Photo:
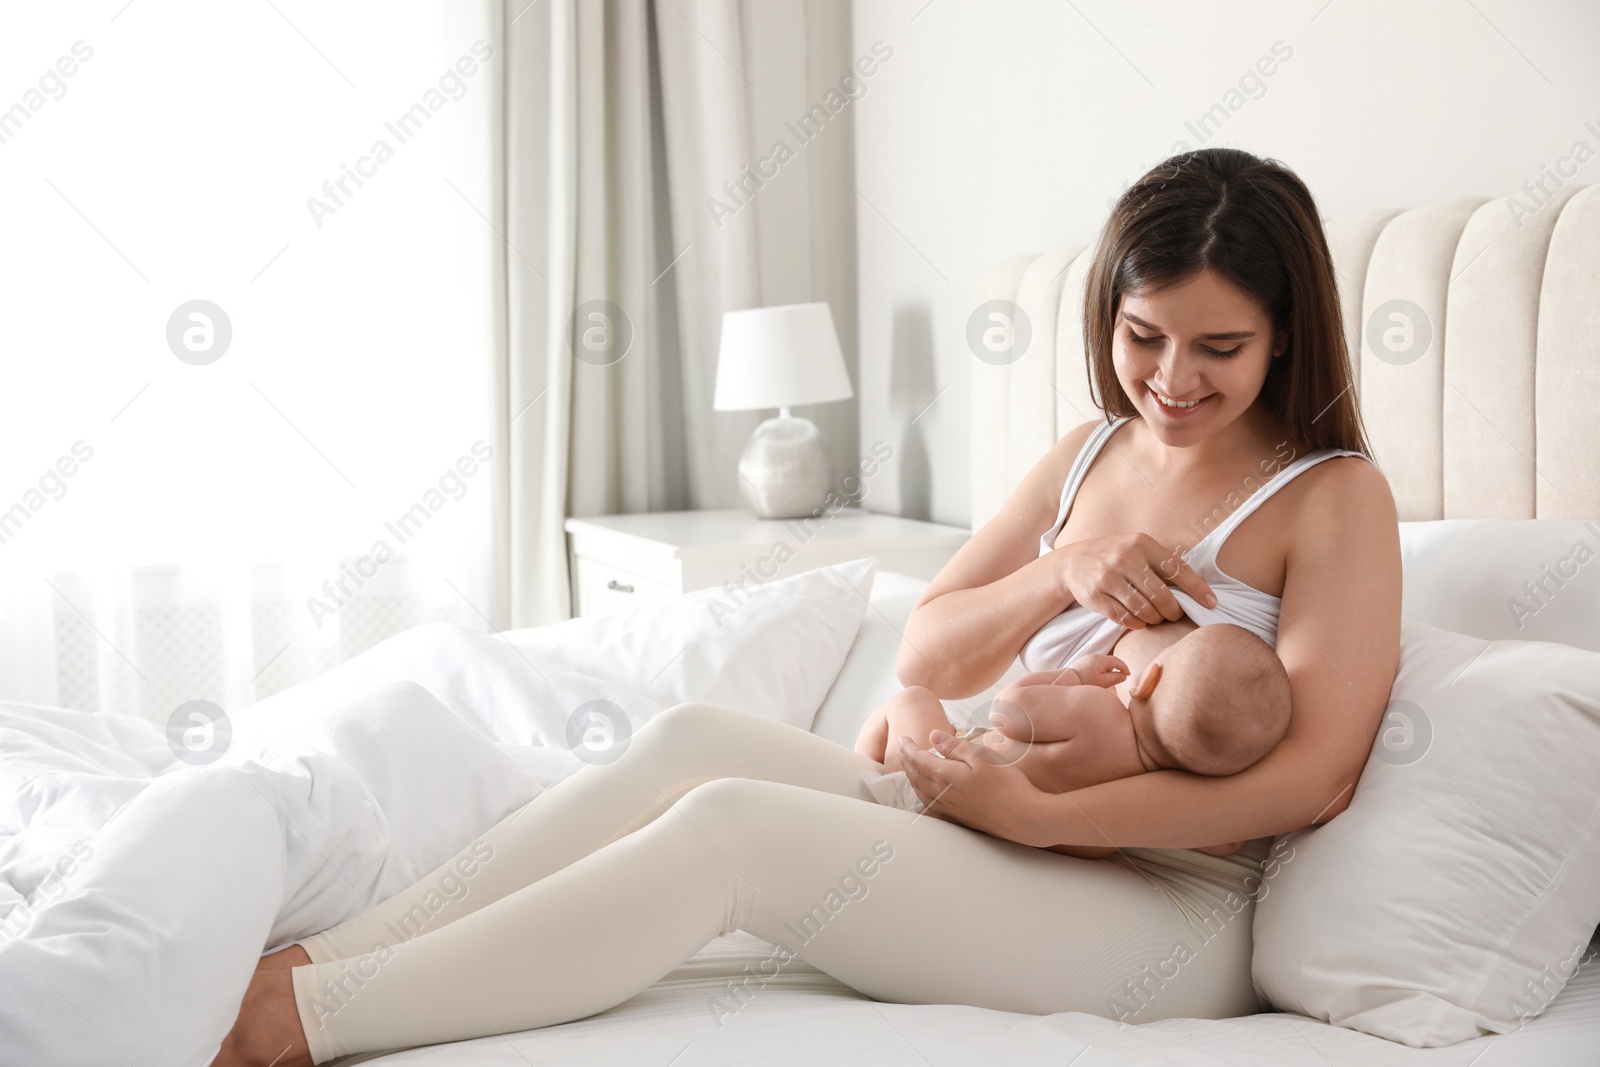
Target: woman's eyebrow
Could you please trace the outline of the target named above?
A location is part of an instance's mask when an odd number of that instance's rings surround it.
[[[1215,333],[1208,333],[1199,335],[1201,339],[1216,340],[1241,340],[1250,338],[1256,335],[1255,331],[1246,330]],[[1126,311],[1122,311],[1122,316],[1129,321],[1146,329],[1155,330],[1159,332],[1160,328],[1137,317]]]

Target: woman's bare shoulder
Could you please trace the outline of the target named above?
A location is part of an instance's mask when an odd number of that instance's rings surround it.
[[[1092,420],[1075,426],[1059,439],[1047,457],[1061,473],[1061,479],[1064,483],[1066,473],[1074,463],[1096,428],[1104,425],[1104,420]]]
[[[1302,495],[1304,506],[1318,518],[1335,518],[1342,516],[1358,520],[1387,517],[1394,522],[1396,510],[1391,489],[1386,477],[1374,462],[1363,456],[1347,455],[1333,457],[1318,464],[1306,473]]]
[[[1365,557],[1370,561],[1391,556],[1398,561],[1398,515],[1392,492],[1386,477],[1374,463],[1362,456],[1338,456],[1319,463],[1296,480],[1294,533],[1289,550],[1290,557],[1322,557],[1331,565],[1346,568],[1356,558]]]
[[[1069,450],[1074,457],[1095,430],[1099,427],[1105,425],[1105,419],[1096,419],[1081,423],[1070,430],[1059,440],[1058,446]]]

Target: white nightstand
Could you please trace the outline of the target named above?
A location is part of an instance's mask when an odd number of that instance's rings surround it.
[[[753,574],[763,581],[866,556],[877,556],[880,568],[930,579],[969,537],[967,529],[844,508],[834,514],[807,519],[763,520],[742,509],[630,514],[566,519],[576,614],[596,617],[637,603],[657,603],[697,589],[722,586]]]

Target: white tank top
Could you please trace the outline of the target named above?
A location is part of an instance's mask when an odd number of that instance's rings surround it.
[[[1346,455],[1366,457],[1360,452],[1329,448],[1299,456],[1274,474],[1182,557],[1208,584],[1218,600],[1217,608],[1207,608],[1177,587],[1169,587],[1187,616],[1198,625],[1226,622],[1241,626],[1276,648],[1281,599],[1221,572],[1216,563],[1220,548],[1234,529],[1276,492],[1302,472],[1327,459]],[[1084,606],[1074,605],[1042,626],[1024,645],[1018,657],[1028,671],[1058,670],[1084,654],[1108,654],[1126,628]],[[1065,481],[1056,523],[1040,539],[1040,557],[1053,550],[1053,543],[1065,524],[1076,494],[1093,461],[1116,429],[1129,419],[1125,417],[1096,427],[1079,453]]]

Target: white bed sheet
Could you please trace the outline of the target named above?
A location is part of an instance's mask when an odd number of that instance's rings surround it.
[[[1172,1020],[1133,1026],[1082,1013],[1029,1016],[964,1006],[904,1005],[873,1002],[798,960],[750,997],[745,1007],[718,1028],[709,1009],[710,998],[725,995],[725,984],[772,954],[770,944],[738,932],[715,940],[687,963],[629,1001],[589,1019],[543,1029],[387,1054],[353,1057],[339,1062],[471,1067],[581,1063],[588,1067],[706,1067],[724,1064],[822,1064],[924,1067],[977,1063],[1005,1064],[1009,1067],[1105,1067],[1128,1064],[1168,1067],[1237,1067],[1257,1064],[1278,1067],[1591,1067],[1600,1061],[1600,965],[1582,968],[1546,1012],[1519,1031],[1435,1049],[1416,1049],[1294,1015],[1269,1013],[1229,1020]]]

